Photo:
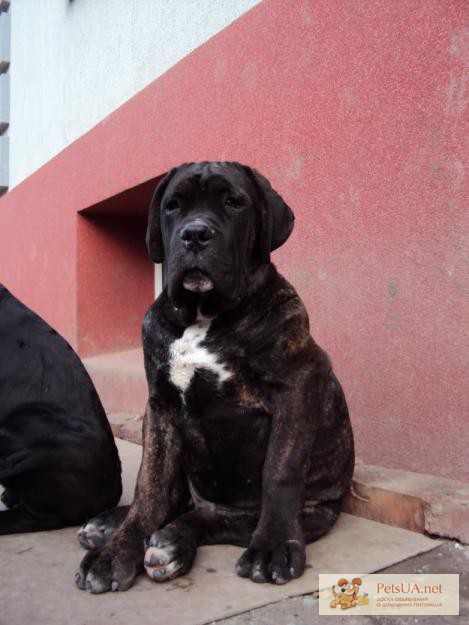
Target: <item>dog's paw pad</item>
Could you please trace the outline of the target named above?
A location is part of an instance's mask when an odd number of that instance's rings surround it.
[[[160,582],[172,579],[189,571],[192,566],[196,553],[196,547],[191,535],[180,534],[175,528],[168,526],[162,530],[155,532],[150,539],[148,548],[146,550],[144,560],[144,567],[149,577],[154,581]]]
[[[151,547],[146,551],[144,563],[145,569],[150,578],[155,581],[164,581],[172,579],[177,576],[185,563],[183,558],[178,558],[174,549],[167,550]]]

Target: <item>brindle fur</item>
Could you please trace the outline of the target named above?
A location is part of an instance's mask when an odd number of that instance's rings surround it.
[[[270,260],[271,242],[267,253],[258,250],[266,217],[274,220],[269,229],[281,240],[287,238],[292,227],[286,206],[271,205],[282,200],[259,173],[237,164],[202,163],[174,169],[157,191],[150,215],[149,249],[153,258],[161,261],[164,246],[169,268],[169,284],[148,311],[143,322],[143,342],[149,399],[144,421],[144,452],[133,503],[123,523],[106,545],[87,554],[77,575],[77,584],[93,592],[129,588],[144,563],[144,542],[150,545],[145,562],[148,574],[159,582],[169,577],[152,550],[170,544],[179,575],[190,570],[199,544],[228,543],[248,547],[237,564],[237,574],[262,582],[283,583],[304,573],[305,545],[326,533],[338,518],[343,497],[350,486],[354,463],[353,437],[344,395],[325,352],[311,339],[307,312],[294,288],[276,270]],[[248,252],[243,267],[235,270],[248,276],[244,280],[238,276],[239,289],[227,296],[229,289],[215,281],[215,293],[184,293],[174,276],[181,276],[180,263],[192,266],[179,248],[174,253],[179,260],[171,266],[175,231],[182,225],[212,209],[221,192],[215,191],[206,201],[204,194],[214,172],[229,188],[242,186],[249,201],[243,222],[227,219],[220,225],[212,213],[214,229],[235,228],[237,238],[244,237]],[[169,369],[170,346],[201,313],[214,317],[203,343],[233,374],[221,385],[211,370],[197,369],[184,397],[171,381]],[[176,178],[200,187],[200,194],[189,195],[188,208],[168,225],[169,217],[157,216]],[[210,274],[210,260],[201,267]],[[155,237],[160,239],[156,252],[153,246]],[[197,212],[190,212],[197,201]],[[155,218],[160,229],[154,231]]]

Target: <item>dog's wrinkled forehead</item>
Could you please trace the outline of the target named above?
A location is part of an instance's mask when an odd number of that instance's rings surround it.
[[[181,167],[170,181],[165,191],[163,198],[163,204],[166,199],[178,194],[185,195],[203,193],[213,191],[238,193],[244,196],[252,196],[255,192],[252,182],[242,168],[233,163],[213,162],[207,163],[195,163]]]
[[[211,212],[211,218],[216,217],[226,222],[227,218],[234,224],[247,223],[255,216],[257,233],[256,252],[261,263],[270,263],[270,253],[284,244],[293,230],[294,214],[282,198],[272,187],[269,181],[255,169],[237,162],[204,161],[199,163],[187,163],[174,168],[160,181],[154,193],[150,207],[146,241],[150,257],[156,263],[163,262],[165,256],[164,229],[188,217],[188,213],[202,206],[204,211]],[[230,219],[239,208],[239,219]]]

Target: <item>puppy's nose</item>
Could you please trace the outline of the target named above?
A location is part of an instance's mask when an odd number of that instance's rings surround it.
[[[202,249],[206,247],[214,235],[213,231],[208,225],[201,221],[195,221],[185,225],[181,230],[180,235],[181,239],[186,248],[189,249],[197,248]]]

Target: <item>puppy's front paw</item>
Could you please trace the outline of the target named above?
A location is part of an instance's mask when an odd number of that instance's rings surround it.
[[[236,571],[239,576],[249,578],[254,582],[265,583],[285,584],[292,579],[299,577],[303,574],[305,566],[305,550],[304,541],[297,539],[289,539],[277,541],[266,540],[259,537],[253,539],[250,546],[242,555],[236,564]]]
[[[110,545],[100,550],[90,551],[85,555],[75,576],[75,582],[80,589],[96,594],[112,591],[124,591],[131,587],[141,567],[142,551],[128,548],[121,546],[116,553]]]
[[[188,530],[183,530],[176,525],[170,524],[164,528],[153,533],[149,541],[144,560],[144,566],[147,573],[152,580],[159,582],[166,581],[185,574],[191,569],[196,555],[196,545],[192,533]]]

